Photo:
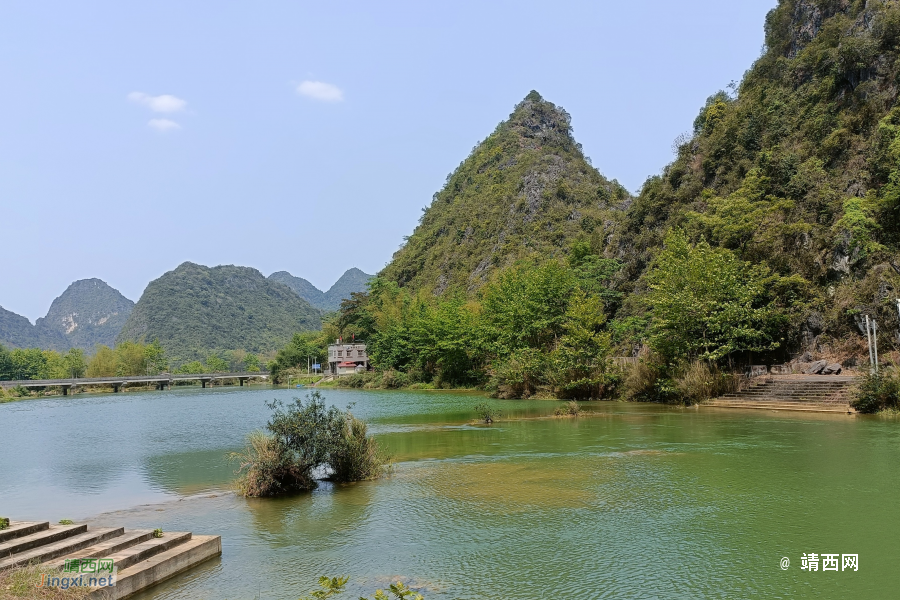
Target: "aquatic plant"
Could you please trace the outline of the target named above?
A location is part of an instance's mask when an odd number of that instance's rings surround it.
[[[492,423],[495,417],[498,418],[501,414],[500,410],[484,402],[475,405],[474,409],[480,420],[487,424]]]
[[[248,435],[248,443],[244,450],[230,455],[231,459],[239,462],[237,489],[244,496],[273,496],[288,492],[313,489],[317,484],[313,473],[325,471],[333,481],[346,482],[374,479],[385,473],[389,459],[379,448],[376,440],[368,436],[365,423],[353,416],[349,411],[343,412],[334,407],[326,407],[321,394],[316,390],[307,395],[307,400],[297,399],[286,405],[277,400],[267,404],[274,412],[267,426],[268,432],[257,431]]]
[[[299,600],[319,600],[340,594],[342,593],[349,579],[347,576],[330,578],[322,575],[319,580],[320,589],[312,592]],[[372,600],[389,600],[392,598],[396,600],[424,600],[424,596],[408,587],[403,582],[398,581],[388,586],[388,593],[381,589],[376,590]],[[361,597],[360,600],[370,600],[365,597]]]
[[[389,457],[380,449],[374,437],[368,436],[366,423],[358,419],[348,411],[345,416],[345,429],[343,438],[331,456],[329,461],[332,471],[331,480],[339,482],[348,482],[368,480],[377,478],[383,474],[390,461]]]
[[[309,489],[315,485],[311,475],[305,473],[293,462],[287,449],[273,436],[258,430],[247,435],[247,445],[242,451],[230,453],[229,458],[238,463],[236,487],[239,494],[248,497],[274,496],[288,491]]]
[[[562,406],[556,408],[554,412],[555,416],[572,416],[576,417],[580,415],[582,411],[580,406],[578,402],[574,401],[569,401],[566,405]]]

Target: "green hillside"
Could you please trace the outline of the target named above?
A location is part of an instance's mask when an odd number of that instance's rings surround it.
[[[702,237],[749,262],[767,265],[779,273],[799,275],[811,284],[809,300],[799,308],[787,347],[794,351],[830,352],[836,356],[861,353],[860,314],[872,314],[886,331],[898,331],[896,299],[900,294],[900,106],[896,106],[900,76],[900,8],[893,2],[782,0],[766,19],[766,50],[734,90],[713,95],[695,120],[692,136],[682,140],[677,158],[660,176],[649,178],[606,250],[628,258],[622,281],[623,291],[641,290],[642,275],[670,230],[682,227],[694,241]],[[631,302],[624,314],[642,312],[638,302]],[[896,335],[884,336],[883,344],[897,345]]]
[[[132,340],[141,341],[159,340],[173,364],[205,358],[209,351],[239,349],[251,352],[264,352],[276,349],[287,342],[295,332],[320,329],[321,313],[283,284],[268,280],[256,269],[228,265],[211,268],[187,262],[152,282],[148,285],[118,337],[118,341]]]
[[[419,225],[380,275],[402,286],[441,293],[451,289],[473,290],[483,285],[494,271],[529,256],[551,257],[564,254],[572,239],[583,236],[600,246],[607,233],[605,229],[629,200],[629,194],[616,182],[605,179],[585,158],[578,143],[573,139],[570,115],[532,91],[494,132],[474,148],[472,152],[448,178],[446,184],[422,215]]]
[[[37,320],[36,327],[65,337],[69,346],[91,352],[97,344],[112,345],[133,310],[134,303],[100,279],[87,279],[74,282],[53,302],[46,316]]]

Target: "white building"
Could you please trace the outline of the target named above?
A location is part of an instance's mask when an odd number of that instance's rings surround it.
[[[368,370],[369,366],[368,356],[366,350],[366,344],[362,343],[345,343],[340,340],[336,340],[335,344],[329,345],[328,350],[328,357],[329,369],[332,374],[339,375],[345,375]]]

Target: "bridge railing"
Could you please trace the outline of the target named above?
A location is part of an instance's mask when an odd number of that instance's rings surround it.
[[[0,387],[41,387],[110,384],[137,383],[152,383],[193,380],[268,378],[269,372],[238,372],[234,373],[177,374],[163,373],[158,375],[87,378],[78,378],[43,380],[22,380],[0,381]]]

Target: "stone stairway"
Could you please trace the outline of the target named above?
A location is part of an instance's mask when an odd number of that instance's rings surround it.
[[[9,528],[0,531],[0,570],[37,563],[46,566],[47,577],[77,576],[77,574],[62,572],[67,559],[101,558],[112,559],[117,572],[115,585],[110,587],[96,587],[89,596],[92,600],[119,600],[176,575],[208,559],[221,554],[221,536],[196,536],[188,532],[167,532],[157,539],[151,530],[126,530],[122,528],[89,528],[85,524],[63,525],[52,525],[48,522],[33,522],[11,521]]]
[[[738,408],[846,413],[853,412],[850,406],[850,393],[856,378],[849,376],[786,375],[761,377],[741,392],[731,393],[707,402],[706,406],[730,408]]]

